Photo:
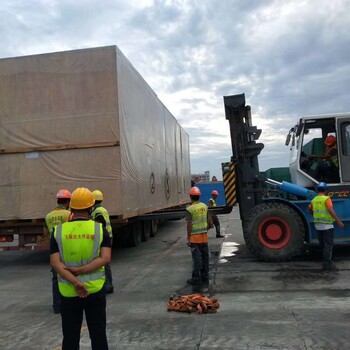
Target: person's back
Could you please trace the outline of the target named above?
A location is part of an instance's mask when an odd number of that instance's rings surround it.
[[[207,221],[208,213],[208,209],[207,205],[199,201],[194,201],[186,210],[191,214],[192,220],[192,234],[190,240],[191,243],[205,243],[209,240],[207,239],[208,219]]]
[[[55,234],[55,238],[58,243],[59,250],[63,253],[64,262],[66,263],[67,267],[74,266],[81,266],[83,262],[88,263],[98,256],[100,244],[103,232],[102,224],[96,223],[94,220],[90,219],[76,217],[72,221],[64,223],[56,227]],[[94,271],[94,279],[83,281],[89,294],[95,293],[101,290],[105,281],[104,268],[103,266]],[[66,297],[74,297],[78,295],[73,285],[63,282],[60,291]],[[62,281],[61,277],[58,282]]]
[[[55,208],[46,215],[44,225],[44,235],[51,234],[54,227],[58,225],[67,221],[71,213],[68,209],[70,201],[71,195],[69,191],[65,189],[60,189],[56,195],[57,205]]]
[[[57,204],[56,208],[47,214],[45,218],[43,231],[44,233],[44,241],[45,239],[49,240],[54,228],[60,224],[67,222],[71,213],[69,210],[68,211],[71,195],[70,191],[64,189],[60,189],[56,195]],[[61,299],[58,287],[57,272],[52,268],[52,288],[53,306],[53,310],[55,314],[59,314],[61,305]]]
[[[62,301],[61,310],[63,338],[62,349],[79,349],[80,335],[84,311],[93,350],[108,350],[106,331],[106,298],[104,289],[105,277],[104,266],[110,262],[111,254],[111,241],[108,233],[102,224],[91,219],[91,212],[95,201],[91,192],[86,188],[78,188],[72,193],[71,204],[73,215],[72,220],[59,225],[54,230],[51,240],[51,248],[50,263],[59,275],[59,289]]]
[[[333,224],[335,220],[339,227],[343,228],[345,226],[336,214],[334,210],[331,198],[326,194],[328,187],[327,183],[321,182],[317,184],[316,189],[318,193],[316,197],[310,202],[308,209],[310,213],[312,213],[314,221],[314,225],[317,232],[319,242],[322,253],[323,259],[323,269],[328,270],[333,268],[332,261],[332,254],[334,242],[334,226]]]
[[[95,199],[95,204],[91,216],[93,220],[102,224],[107,231],[113,244],[113,235],[112,228],[109,215],[107,209],[102,206],[102,202],[104,199],[103,193],[99,190],[94,190],[92,193]],[[105,286],[105,291],[109,294],[114,293],[114,287],[113,282],[112,271],[109,264],[105,266],[106,281]]]
[[[111,239],[113,238],[112,231],[112,226],[111,226],[109,214],[106,208],[103,207],[101,203],[97,203],[94,207],[94,209],[92,213],[92,219],[101,223],[102,223],[107,230],[110,235]]]
[[[188,245],[190,246],[193,263],[192,278],[186,282],[193,285],[204,283],[209,283],[209,259],[208,236],[207,232],[208,230],[208,209],[207,205],[199,201],[201,193],[198,187],[195,186],[191,188],[189,192],[192,204],[186,209],[188,213],[187,218],[187,233]]]
[[[70,211],[63,206],[58,205],[55,209],[54,209],[46,215],[45,220],[46,226],[49,232],[51,233],[54,227],[67,221],[71,213]]]

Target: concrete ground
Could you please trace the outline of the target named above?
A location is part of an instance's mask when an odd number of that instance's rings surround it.
[[[332,272],[322,272],[317,249],[306,249],[305,255],[287,263],[260,263],[248,252],[244,244],[238,213],[235,209],[230,215],[221,215],[220,219],[225,239],[216,239],[213,230],[209,231],[211,281],[209,289],[202,292],[218,299],[221,305],[217,314],[187,314],[167,311],[167,301],[171,295],[191,294],[194,290],[185,283],[191,272],[191,258],[189,249],[186,245],[185,222],[181,220],[167,222],[161,227],[157,236],[135,248],[118,248],[113,251],[112,269],[115,282],[115,293],[107,296],[107,332],[110,349],[175,349],[294,350],[343,350],[348,348],[350,340],[350,309],[348,300],[350,288],[350,254],[348,248],[336,249],[333,257],[339,270]],[[59,350],[62,338],[60,316],[52,314],[51,301],[50,269],[47,252],[0,252],[0,349],[42,349]],[[90,342],[85,321],[81,333],[81,349],[90,349]]]

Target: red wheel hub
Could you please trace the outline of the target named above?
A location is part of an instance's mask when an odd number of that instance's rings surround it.
[[[270,240],[275,241],[281,238],[282,234],[282,230],[280,226],[276,224],[271,224],[266,227],[266,235]]]
[[[271,249],[280,249],[284,247],[290,241],[291,235],[291,229],[289,223],[284,219],[280,217],[268,217],[259,224],[258,230],[258,234],[260,242],[265,246]]]

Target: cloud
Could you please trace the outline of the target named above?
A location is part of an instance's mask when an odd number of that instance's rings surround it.
[[[288,147],[284,146],[285,135],[302,115],[349,111],[350,62],[349,58],[350,36],[348,32],[348,24],[350,20],[350,3],[345,0],[328,1],[324,0],[248,1],[153,0],[136,1],[106,0],[102,1],[88,0],[82,2],[70,0],[37,0],[33,1],[3,0],[1,8],[0,32],[2,40],[0,57],[5,57],[115,44],[119,47],[189,134],[190,138],[192,172],[208,171],[220,177],[220,162],[230,160],[231,149],[229,126],[224,113],[223,96],[245,92],[247,104],[252,106],[253,123],[263,130],[260,141],[266,145],[260,156],[260,167],[264,170],[272,166],[288,166]]]

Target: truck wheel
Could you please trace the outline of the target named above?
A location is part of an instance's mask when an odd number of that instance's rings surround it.
[[[128,228],[127,239],[127,246],[130,247],[135,247],[137,246],[141,243],[142,239],[142,227],[140,222],[137,222],[130,224]]]
[[[151,233],[152,223],[151,221],[143,221],[142,224],[143,231],[142,232],[142,241],[147,241],[149,238]]]
[[[301,254],[305,237],[305,227],[299,214],[294,209],[287,205],[279,202],[269,202],[258,205],[251,211],[243,228],[244,238],[248,248],[259,260],[270,261],[286,261],[296,256]]]
[[[155,237],[157,235],[158,227],[158,221],[157,219],[153,219],[151,223],[151,231],[150,235],[151,237]]]

